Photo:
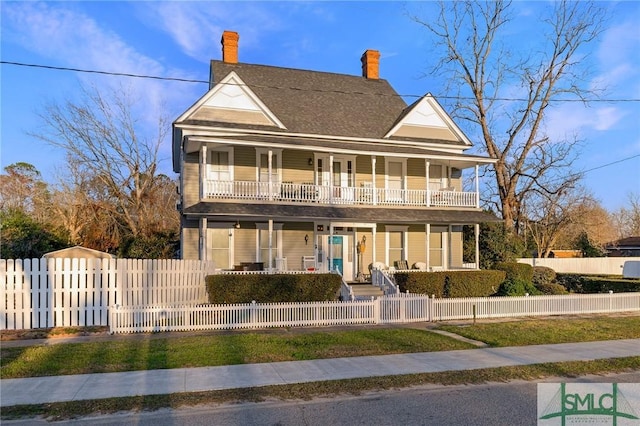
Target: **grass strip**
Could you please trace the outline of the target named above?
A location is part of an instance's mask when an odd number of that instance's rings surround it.
[[[626,316],[620,317],[600,316],[592,318],[532,319],[522,319],[506,322],[467,324],[460,326],[443,324],[438,326],[439,329],[448,331],[475,340],[482,341],[494,347],[499,347],[595,341],[640,338],[640,316]]]
[[[375,355],[453,350],[474,348],[473,345],[422,330],[403,328],[389,329],[362,329],[345,331],[292,333],[282,332],[244,332],[172,338],[146,338],[83,343],[58,344],[49,346],[9,347],[0,349],[0,379],[146,370],[261,363]]]
[[[75,418],[89,415],[108,414],[125,411],[151,411],[163,408],[175,408],[208,404],[262,402],[268,399],[289,400],[308,400],[318,397],[334,397],[342,395],[359,395],[365,392],[405,388],[430,384],[445,385],[480,384],[494,382],[506,382],[516,380],[536,381],[551,377],[572,378],[592,374],[605,374],[620,373],[640,370],[640,356],[590,361],[551,363],[544,363],[532,365],[460,371],[352,379],[299,384],[258,387],[230,390],[115,398],[57,403],[3,407],[1,415],[1,420],[42,417],[52,421]]]

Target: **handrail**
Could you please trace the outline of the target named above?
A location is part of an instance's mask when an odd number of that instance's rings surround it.
[[[383,269],[372,268],[371,273],[372,285],[379,287],[383,291],[385,295],[394,294],[399,294],[400,292],[398,287],[392,280],[389,275],[388,271],[382,270]]]
[[[340,205],[385,205],[435,207],[476,207],[476,192],[468,192],[445,190],[431,190],[397,189],[362,187],[347,187],[324,185],[318,185],[311,183],[242,181],[223,181],[205,180],[205,186],[204,197],[210,199],[232,199],[289,202],[303,202],[319,204]]]

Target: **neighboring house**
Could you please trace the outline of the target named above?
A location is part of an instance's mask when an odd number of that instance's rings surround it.
[[[632,237],[629,237],[617,240],[606,244],[605,249],[608,257],[640,257],[640,236],[636,236]]]
[[[210,90],[174,122],[173,167],[180,174],[181,252],[184,259],[213,260],[220,269],[340,270],[348,281],[367,269],[367,265],[378,262],[391,266],[397,261],[430,269],[476,267],[477,263],[463,264],[462,225],[477,225],[481,222],[499,220],[479,208],[478,167],[493,163],[489,158],[464,154],[473,145],[429,93],[408,107],[387,81],[378,78],[379,52],[368,49],[361,58],[363,76],[358,76],[238,63],[238,33],[226,31],[222,37],[223,61],[211,60]],[[474,191],[463,191],[462,172],[466,168],[474,178]]]
[[[582,256],[582,251],[580,250],[571,250],[555,249],[550,251],[549,257],[552,258],[581,258]]]

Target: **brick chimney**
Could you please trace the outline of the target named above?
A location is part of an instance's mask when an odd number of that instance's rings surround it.
[[[222,47],[222,57],[224,63],[238,64],[238,44],[239,36],[237,32],[231,31],[224,31],[222,37],[221,41]]]
[[[362,66],[362,76],[369,79],[379,79],[379,61],[380,55],[379,51],[375,50],[366,50],[361,58]]]

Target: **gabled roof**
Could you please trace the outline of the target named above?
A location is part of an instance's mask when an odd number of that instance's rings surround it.
[[[339,74],[251,64],[230,64],[215,60],[211,62],[212,84],[218,84],[233,71],[282,123],[288,132],[295,133],[370,138],[382,138],[390,129],[407,106],[403,99],[399,96],[386,80]]]
[[[413,138],[428,134],[434,139],[438,138],[452,142],[460,142],[471,147],[472,144],[457,125],[453,121],[433,96],[428,93],[406,109],[392,128],[385,136],[385,138]]]

